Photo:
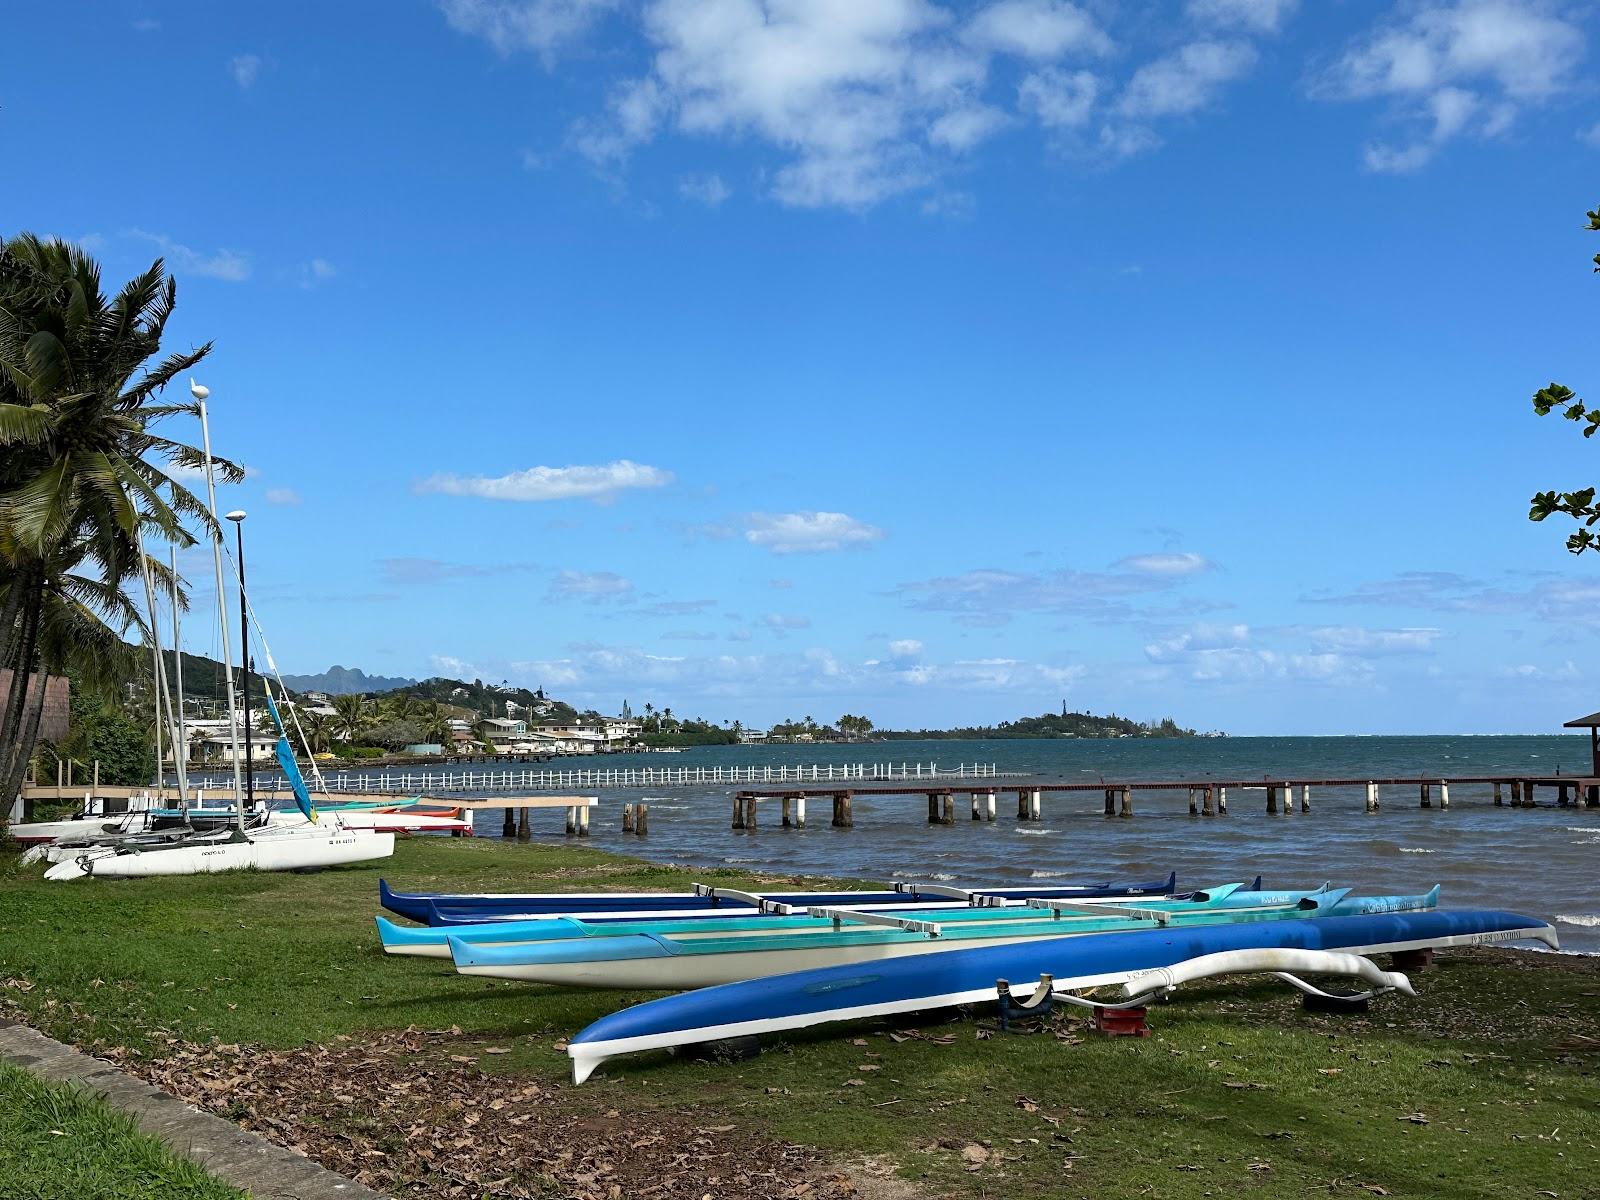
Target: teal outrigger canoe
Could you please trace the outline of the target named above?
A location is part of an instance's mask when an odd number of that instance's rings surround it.
[[[677,989],[696,988],[824,967],[1049,938],[1136,930],[1421,910],[1437,905],[1438,887],[1423,895],[1350,898],[1348,888],[1320,891],[1277,902],[1229,904],[1237,885],[1226,895],[1187,905],[1129,907],[1042,900],[1035,908],[997,910],[980,917],[972,910],[915,916],[836,909],[812,909],[817,924],[799,932],[790,928],[732,934],[717,931],[621,933],[519,944],[471,943],[452,935],[448,946],[460,973],[568,986]]]
[[[510,945],[635,933],[663,934],[790,932],[833,928],[830,919],[809,917],[811,907],[845,907],[853,911],[894,913],[914,918],[925,913],[938,913],[941,921],[981,920],[1025,908],[1031,901],[1046,902],[1064,898],[1046,893],[1039,897],[975,903],[929,895],[919,903],[879,903],[844,899],[842,892],[784,914],[762,914],[755,909],[727,910],[713,920],[704,914],[600,913],[574,912],[518,921],[488,920],[476,924],[419,928],[401,925],[380,915],[374,919],[383,949],[389,954],[450,958],[448,939],[453,936],[475,945]],[[1230,884],[1215,888],[1167,896],[1133,899],[1109,896],[1082,897],[1084,903],[1129,905],[1158,910],[1204,903],[1243,906],[1293,902],[1311,893],[1305,890],[1262,892],[1259,878],[1251,885]],[[1332,885],[1325,882],[1317,891],[1325,891]]]

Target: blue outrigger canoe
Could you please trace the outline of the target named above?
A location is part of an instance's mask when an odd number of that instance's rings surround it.
[[[1437,911],[1310,919],[1103,934],[1034,941],[795,972],[706,988],[644,1003],[599,1019],[572,1038],[567,1048],[580,1084],[606,1059],[628,1053],[793,1030],[826,1023],[996,1001],[999,979],[1030,989],[1046,976],[1056,994],[1135,981],[1154,972],[1233,951],[1295,952],[1342,951],[1346,956],[1536,940],[1557,948],[1557,931],[1543,920],[1501,911]],[[1256,965],[1231,969],[1277,969]]]
[[[729,888],[700,888],[693,892],[655,893],[632,892],[612,893],[462,894],[394,892],[382,878],[379,882],[380,905],[387,910],[430,925],[470,924],[491,920],[525,920],[551,915],[579,915],[618,912],[687,915],[697,912],[756,911],[765,905],[800,906],[921,903],[969,896],[1001,899],[1097,897],[1106,899],[1172,895],[1176,885],[1175,871],[1164,879],[1147,882],[1110,881],[1105,883],[964,889],[908,883],[889,890],[844,890],[833,892],[780,892],[752,894]]]

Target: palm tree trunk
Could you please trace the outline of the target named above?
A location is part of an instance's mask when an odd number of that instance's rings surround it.
[[[13,672],[4,721],[0,726],[0,778],[8,778],[20,738],[32,667],[37,653],[37,639],[42,603],[42,588],[27,599],[23,612],[22,626],[19,632],[20,642],[11,664]],[[0,802],[10,803],[12,795],[0,793]]]
[[[19,573],[9,590],[3,610],[0,610],[0,666],[7,665],[13,645],[17,621],[27,587],[27,575]]]
[[[0,796],[5,798],[0,804],[0,827],[4,824],[5,819],[11,808],[11,802],[19,793],[26,776],[26,770],[35,749],[42,718],[42,712],[46,702],[48,676],[44,674],[44,666],[41,662],[39,669],[41,679],[32,709],[28,716],[17,755],[9,776],[0,790]],[[32,815],[25,810],[25,819]]]

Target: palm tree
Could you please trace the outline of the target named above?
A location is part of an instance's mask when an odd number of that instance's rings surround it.
[[[335,710],[335,715],[332,719],[333,730],[348,742],[352,742],[371,725],[371,712],[364,696],[356,694],[346,694],[333,697],[332,704]]]
[[[0,448],[0,578],[8,586],[0,610],[0,665],[14,669],[0,740],[0,800],[9,800],[33,747],[38,722],[24,715],[34,674],[71,665],[78,654],[73,642],[57,643],[58,660],[45,659],[43,628],[51,591],[74,602],[78,619],[88,613],[143,627],[136,611],[112,597],[141,570],[138,543],[146,531],[182,545],[193,544],[184,518],[211,525],[206,507],[151,459],[193,468],[204,463],[201,450],[151,433],[152,424],[194,406],[156,404],[160,391],[208,354],[210,344],[150,365],[175,304],[175,284],[159,259],[109,300],[102,294],[98,265],[77,247],[24,234],[0,245]],[[218,462],[222,479],[243,478],[236,465]]]
[[[300,716],[300,722],[313,754],[323,753],[327,750],[334,734],[334,718],[324,713],[312,710],[305,710]]]

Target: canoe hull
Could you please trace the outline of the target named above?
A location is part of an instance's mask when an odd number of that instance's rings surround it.
[[[568,1045],[579,1084],[602,1062],[619,1054],[805,1028],[825,1023],[994,1001],[999,978],[1025,988],[1049,974],[1057,991],[1074,991],[1136,979],[1140,974],[1226,950],[1272,947],[1331,950],[1363,955],[1416,949],[1501,944],[1532,939],[1557,946],[1554,927],[1534,918],[1498,911],[1436,911],[1222,925],[1055,939],[918,956],[860,966],[831,967],[710,988],[655,1000],[605,1017],[578,1033]]]
[[[81,867],[79,873],[101,878],[130,878],[204,874],[243,869],[271,871],[304,870],[373,860],[393,855],[394,833],[345,830],[313,835],[258,835],[244,841],[178,846],[124,854],[108,853],[99,857],[86,855],[81,859],[61,863],[46,873],[47,880],[78,877],[63,868]]]

